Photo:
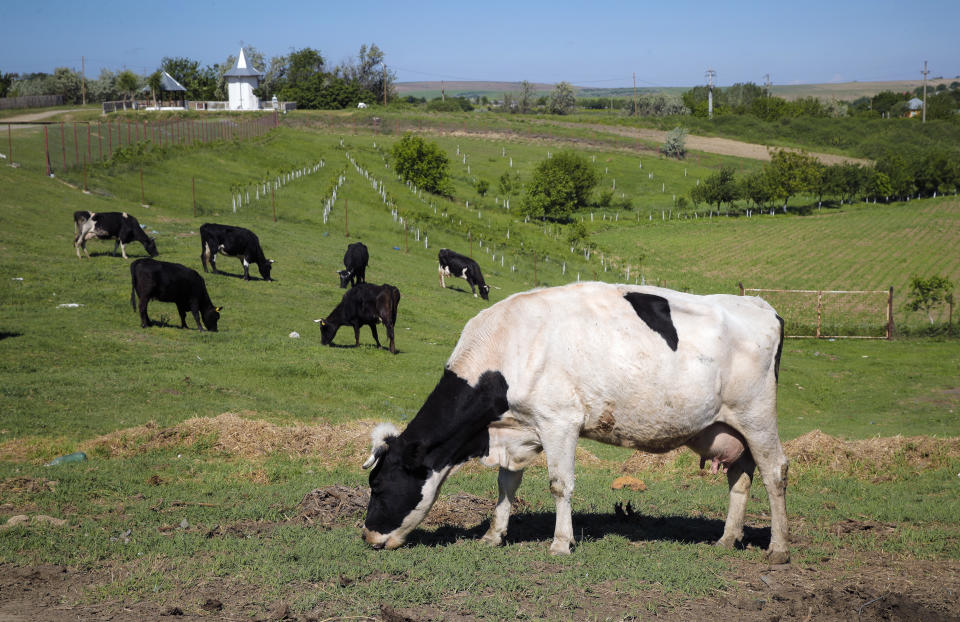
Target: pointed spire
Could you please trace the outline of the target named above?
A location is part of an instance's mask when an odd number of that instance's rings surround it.
[[[237,61],[236,68],[247,68],[247,63],[244,51],[242,47],[241,47]]]

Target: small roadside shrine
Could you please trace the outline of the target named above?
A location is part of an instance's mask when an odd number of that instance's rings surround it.
[[[263,73],[247,65],[244,51],[241,47],[235,66],[224,74],[227,85],[229,110],[259,110],[259,100],[253,91],[258,85]]]

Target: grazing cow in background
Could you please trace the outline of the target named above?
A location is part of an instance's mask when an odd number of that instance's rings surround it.
[[[151,324],[147,314],[147,307],[149,300],[175,303],[181,320],[181,328],[187,328],[186,314],[189,310],[193,315],[199,330],[216,331],[222,307],[213,307],[203,279],[198,272],[180,264],[142,258],[133,262],[130,267],[132,284],[131,305],[137,311],[137,296],[139,296],[139,310],[142,327],[146,328]]]
[[[465,279],[471,287],[473,294],[477,297],[477,288],[482,299],[488,300],[489,287],[485,283],[479,265],[472,259],[448,249],[441,249],[438,253],[440,281],[441,286],[445,288],[444,276],[451,276]]]
[[[346,288],[348,283],[352,286],[365,281],[365,271],[368,264],[369,256],[367,247],[361,242],[348,244],[343,260],[346,269],[338,271],[341,288]]]
[[[214,274],[218,273],[216,265],[216,257],[218,253],[240,258],[243,266],[243,280],[249,280],[249,264],[256,264],[264,281],[271,281],[270,273],[273,260],[266,260],[258,238],[252,231],[241,227],[207,223],[200,226],[200,232],[202,249],[201,258],[204,271],[207,272],[208,260]]]
[[[89,259],[90,255],[85,246],[87,240],[95,238],[100,239],[115,239],[115,245],[113,253],[115,256],[119,245],[123,259],[128,259],[125,250],[125,245],[138,240],[152,258],[158,255],[154,239],[148,237],[141,227],[136,218],[124,212],[104,212],[96,213],[85,211],[74,211],[75,229],[75,238],[74,242],[78,258],[82,258],[80,253],[81,248]]]
[[[397,288],[389,284],[377,285],[361,283],[345,292],[341,301],[327,317],[320,320],[321,328],[321,345],[331,344],[340,326],[351,325],[354,329],[356,346],[359,346],[359,337],[360,327],[364,325],[370,326],[373,337],[378,347],[382,347],[379,341],[376,323],[383,322],[389,339],[389,352],[396,354],[394,335],[400,293]]]
[[[732,547],[742,538],[745,509],[755,469],[758,465],[771,504],[771,538],[767,555],[770,563],[786,563],[789,557],[785,496],[788,464],[778,436],[776,398],[784,324],[772,307],[760,298],[723,295],[700,296],[652,287],[586,282],[516,294],[480,312],[467,323],[435,389],[402,434],[391,423],[377,425],[372,434],[372,450],[363,468],[373,467],[369,477],[371,496],[361,536],[374,548],[398,548],[429,511],[444,480],[456,466],[478,456],[487,466],[499,466],[499,496],[485,542],[501,544],[524,468],[542,451],[545,455],[551,491],[556,502],[556,524],[550,553],[567,554],[574,543],[571,508],[576,449],[579,436],[657,454],[685,445],[724,468],[730,489],[728,514],[719,546]]]

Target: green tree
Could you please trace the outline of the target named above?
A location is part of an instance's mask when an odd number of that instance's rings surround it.
[[[763,167],[768,170],[774,184],[775,196],[783,201],[784,211],[791,197],[803,192],[809,191],[814,180],[819,164],[817,159],[803,151],[776,150],[771,153],[771,161]]]
[[[146,81],[147,85],[150,89],[154,107],[158,107],[158,95],[160,94],[162,86],[162,71],[158,69],[148,76]]]
[[[759,209],[763,209],[774,199],[775,195],[773,183],[768,172],[761,170],[749,174],[743,177],[739,184],[739,196],[750,201]]]
[[[437,144],[424,141],[421,137],[406,133],[394,146],[392,151],[395,171],[405,181],[411,182],[418,187],[432,193],[446,196],[450,195],[448,172],[449,160]]]
[[[739,196],[739,189],[735,177],[734,168],[727,166],[722,166],[717,172],[704,179],[702,183],[694,187],[691,191],[691,196],[695,203],[702,202],[716,206],[718,211],[723,203],[732,204]]]
[[[498,180],[498,188],[501,194],[513,196],[517,195],[521,190],[522,186],[520,177],[518,172],[514,171],[512,172],[508,170],[501,175]]]
[[[572,151],[564,151],[537,164],[530,183],[527,187],[521,205],[521,213],[534,218],[557,220],[565,220],[577,209],[587,205],[591,192],[598,182],[599,176],[586,159]]]
[[[10,89],[17,75],[13,73],[6,73],[0,72],[0,97],[7,97]]]
[[[885,200],[893,194],[893,189],[888,176],[884,173],[875,169],[871,169],[866,186],[866,191],[868,195],[874,198],[880,198]]]
[[[187,90],[183,97],[189,100],[203,100],[212,99],[216,86],[216,76],[212,70],[208,71],[202,70],[199,62],[183,57],[164,57],[161,61],[160,69],[166,72],[184,86]]]
[[[356,58],[343,63],[334,69],[334,73],[349,82],[353,82],[359,90],[368,92],[372,101],[383,103],[385,91],[388,101],[396,97],[395,90],[396,74],[385,64],[385,54],[375,43],[371,43],[369,47],[365,44],[361,45],[359,52]]]
[[[475,188],[478,194],[482,197],[486,195],[489,190],[490,185],[488,181],[482,178],[478,179],[475,185]]]
[[[520,92],[516,99],[518,110],[521,113],[528,113],[532,111],[534,102],[535,90],[533,86],[529,81],[523,80],[520,84]]]
[[[671,130],[667,133],[665,140],[660,150],[665,156],[683,160],[686,152],[685,147],[685,141],[687,134],[687,130],[682,127],[678,126]]]
[[[907,162],[899,153],[892,152],[886,154],[877,160],[875,167],[877,171],[884,173],[888,178],[892,191],[892,195],[902,200],[904,198],[911,195],[916,192],[916,186],[914,182],[913,174]]]
[[[81,81],[79,73],[63,66],[55,69],[54,73],[51,80],[52,93],[63,96],[64,103],[71,104],[81,103]]]
[[[567,82],[564,81],[557,83],[550,95],[549,104],[549,113],[563,115],[572,113],[575,107],[576,101],[575,91],[572,85]]]
[[[125,70],[116,75],[116,88],[123,96],[125,102],[128,98],[132,98],[137,89],[140,87],[140,79],[136,74],[129,70]]]
[[[952,297],[953,289],[952,281],[940,276],[933,276],[925,278],[915,275],[910,280],[910,289],[906,306],[911,311],[922,311],[926,313],[931,325],[934,324],[933,310],[946,302]]]

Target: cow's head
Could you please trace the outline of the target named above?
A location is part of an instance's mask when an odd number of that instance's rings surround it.
[[[337,271],[340,279],[340,287],[346,289],[349,282],[352,276],[352,270],[348,269]]]
[[[426,516],[436,497],[447,471],[433,471],[424,465],[424,449],[420,441],[403,439],[392,424],[386,423],[377,426],[371,434],[372,444],[371,453],[363,465],[364,469],[372,469],[369,476],[370,499],[362,533],[363,539],[376,549],[394,549],[403,545],[409,533],[415,529]]]
[[[484,300],[488,300],[488,296],[490,288],[487,284],[480,284],[478,287],[480,297]]]
[[[220,316],[220,312],[223,307],[217,307],[215,308],[211,306],[204,311],[202,317],[203,323],[207,330],[213,332],[217,332],[218,323]]]
[[[321,336],[321,345],[328,345],[333,341],[338,329],[338,325],[328,322],[325,318],[320,320]]]
[[[156,246],[155,238],[147,238],[147,242],[144,244],[145,248],[150,256],[151,257],[156,257],[159,253]]]
[[[261,276],[265,281],[269,281],[273,280],[270,275],[272,266],[275,260],[265,260],[258,263],[258,268],[260,272]]]

